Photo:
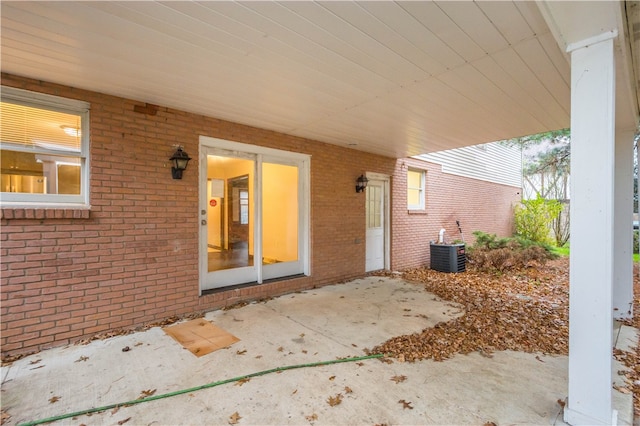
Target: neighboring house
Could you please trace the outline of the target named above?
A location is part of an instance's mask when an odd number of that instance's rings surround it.
[[[2,355],[30,352],[119,328],[133,327],[172,316],[185,315],[351,279],[377,269],[399,270],[429,265],[429,244],[444,226],[448,240],[460,238],[455,221],[459,221],[468,240],[475,229],[506,235],[511,234],[512,205],[520,199],[519,181],[496,171],[505,169],[503,160],[496,162],[489,145],[405,159],[391,158],[99,93],[6,74],[2,74],[2,141],[1,302]],[[191,159],[181,179],[173,179],[170,159],[180,147]],[[360,175],[369,179],[366,191],[355,191]],[[520,166],[514,160],[507,168]]]

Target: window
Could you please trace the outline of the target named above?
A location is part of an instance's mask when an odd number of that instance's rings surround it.
[[[425,210],[425,171],[415,170],[410,169],[407,173],[407,206],[409,210]]]
[[[89,103],[7,87],[1,87],[2,99],[0,103],[0,170],[2,201],[3,207],[20,206],[59,206],[63,207],[74,206],[84,207],[88,205],[88,191]]]

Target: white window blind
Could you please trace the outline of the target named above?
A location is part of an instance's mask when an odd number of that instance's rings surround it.
[[[12,103],[3,100],[0,104],[0,136],[3,144],[11,144],[14,148],[19,147],[31,151],[40,152],[59,151],[81,153],[81,117],[77,114],[72,114]]]

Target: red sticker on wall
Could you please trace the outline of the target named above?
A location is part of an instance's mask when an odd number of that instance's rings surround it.
[[[210,202],[210,206],[212,207],[216,207],[217,205],[217,201],[215,199],[211,199]]]

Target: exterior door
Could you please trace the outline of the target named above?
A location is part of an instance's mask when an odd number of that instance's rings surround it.
[[[365,268],[367,272],[383,269],[385,268],[386,240],[386,206],[385,202],[386,196],[386,185],[384,180],[370,179],[366,189],[366,263]]]
[[[309,273],[309,156],[301,154],[200,136],[200,183],[199,188],[200,206],[200,292],[243,284],[257,285],[267,280]]]
[[[256,172],[256,163],[254,155],[203,147],[201,155],[203,169],[202,182],[207,195],[202,199],[201,216],[201,245],[203,283],[202,289],[207,290],[231,285],[258,281],[258,272],[255,264],[254,223],[255,214],[254,179]]]

